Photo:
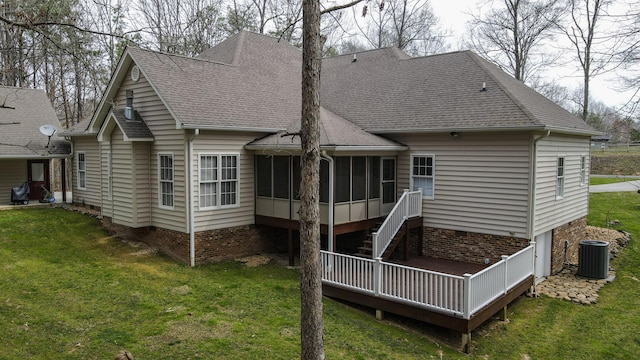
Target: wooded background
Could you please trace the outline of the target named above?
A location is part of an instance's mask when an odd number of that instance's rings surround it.
[[[323,49],[325,56],[390,46],[396,46],[414,57],[462,49],[473,50],[610,136],[613,143],[640,141],[639,109],[640,61],[640,0],[480,0],[463,38],[453,38],[427,0],[396,0],[384,2],[369,0],[343,10],[327,13],[322,18],[321,32],[326,38]],[[302,0],[47,0],[7,0],[0,3],[0,80],[2,85],[44,89],[54,105],[63,127],[68,127],[92,115],[124,48],[129,45],[175,54],[194,56],[241,30],[248,30],[274,36],[301,48]],[[614,73],[620,89],[632,93],[627,104],[612,106],[590,96],[590,81],[595,77]],[[564,87],[542,75],[550,68],[569,65],[582,73],[582,83],[574,88]],[[321,1],[321,8],[336,6],[341,2]]]

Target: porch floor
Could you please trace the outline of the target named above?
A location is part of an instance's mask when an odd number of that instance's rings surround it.
[[[406,260],[396,259],[390,259],[386,261],[410,267],[411,267],[459,276],[462,276],[467,273],[472,274],[479,272],[490,265],[477,264],[444,259],[421,256],[413,256]]]

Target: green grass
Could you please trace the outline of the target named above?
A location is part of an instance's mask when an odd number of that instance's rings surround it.
[[[135,248],[105,234],[96,220],[60,209],[42,208],[0,211],[0,359],[110,359],[122,348],[131,351],[136,359],[299,359],[299,272],[273,263],[252,268],[233,261],[191,269],[160,256],[134,256]],[[618,271],[616,280],[602,289],[598,304],[586,306],[548,298],[521,298],[508,307],[509,322],[491,320],[473,333],[473,355],[464,355],[433,340],[434,327],[407,322],[403,325],[374,319],[371,312],[363,312],[327,299],[324,306],[325,350],[328,359],[631,359],[640,354],[640,247],[637,240],[640,234],[640,195],[633,193],[591,193],[589,224],[606,227],[607,220],[618,219],[623,229],[632,233],[632,243],[611,265]]]
[[[617,271],[615,281],[602,289],[597,304],[588,306],[573,304],[566,301],[546,297],[521,299],[509,307],[509,323],[496,322],[485,324],[480,330],[475,338],[474,353],[477,358],[502,359],[627,359],[637,358],[640,353],[640,247],[638,240],[640,233],[640,194],[628,193],[598,193],[590,195],[590,212],[588,223],[595,226],[606,227],[607,221],[615,219],[621,222],[619,229],[632,233],[632,241],[627,249],[610,263]]]
[[[274,264],[250,268],[234,261],[189,269],[161,256],[134,256],[135,248],[105,234],[96,220],[60,209],[45,208],[0,211],[0,345],[0,359],[110,359],[121,349],[127,349],[138,359],[294,359],[299,357],[299,272]],[[416,359],[461,358],[458,352],[429,341],[424,334],[375,320],[373,316],[330,300],[325,300],[325,349],[328,359]]]
[[[600,185],[607,184],[624,182],[636,180],[640,179],[640,177],[622,176],[618,177],[612,177],[608,178],[600,177],[590,177],[590,185]]]

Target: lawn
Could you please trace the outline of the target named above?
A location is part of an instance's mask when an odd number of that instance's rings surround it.
[[[121,349],[127,349],[138,359],[299,359],[299,271],[273,263],[252,268],[236,262],[189,268],[158,255],[139,255],[140,250],[106,234],[95,219],[60,209],[43,208],[0,211],[0,289],[0,359],[110,359]],[[633,193],[591,194],[589,224],[605,226],[607,220],[618,219],[623,229],[632,233],[632,245],[611,263],[617,271],[616,280],[602,289],[598,304],[586,306],[548,298],[521,298],[508,308],[509,322],[494,320],[480,327],[473,335],[473,355],[464,355],[433,340],[434,327],[407,322],[375,321],[371,311],[360,311],[325,298],[325,349],[328,359],[615,359],[636,358],[640,351],[640,247],[637,242],[640,231],[640,195]]]
[[[251,268],[234,261],[191,269],[158,255],[136,255],[140,251],[106,234],[95,219],[61,209],[42,208],[0,211],[0,290],[0,359],[111,359],[121,349],[127,349],[138,359],[294,359],[299,357],[299,272],[274,263]],[[417,359],[462,358],[460,353],[432,342],[422,333],[385,322],[379,322],[371,315],[325,299],[325,336],[326,354],[329,359]]]

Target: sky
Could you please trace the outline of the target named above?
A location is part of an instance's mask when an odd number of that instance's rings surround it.
[[[468,13],[475,12],[478,6],[479,0],[430,0],[431,7],[435,15],[439,17],[442,26],[451,30],[453,34],[451,43],[452,45],[452,50],[459,50],[458,46],[460,39],[466,32],[466,22],[472,18]],[[623,93],[615,88],[620,86],[619,82],[615,79],[614,73],[597,76],[591,80],[591,95],[597,100],[613,107],[619,107],[625,104],[633,94],[629,91]],[[553,78],[562,85],[572,90],[582,83],[581,71],[574,66],[570,67],[558,67],[549,70],[546,76],[547,80]],[[615,11],[625,12],[626,8],[619,8]]]

